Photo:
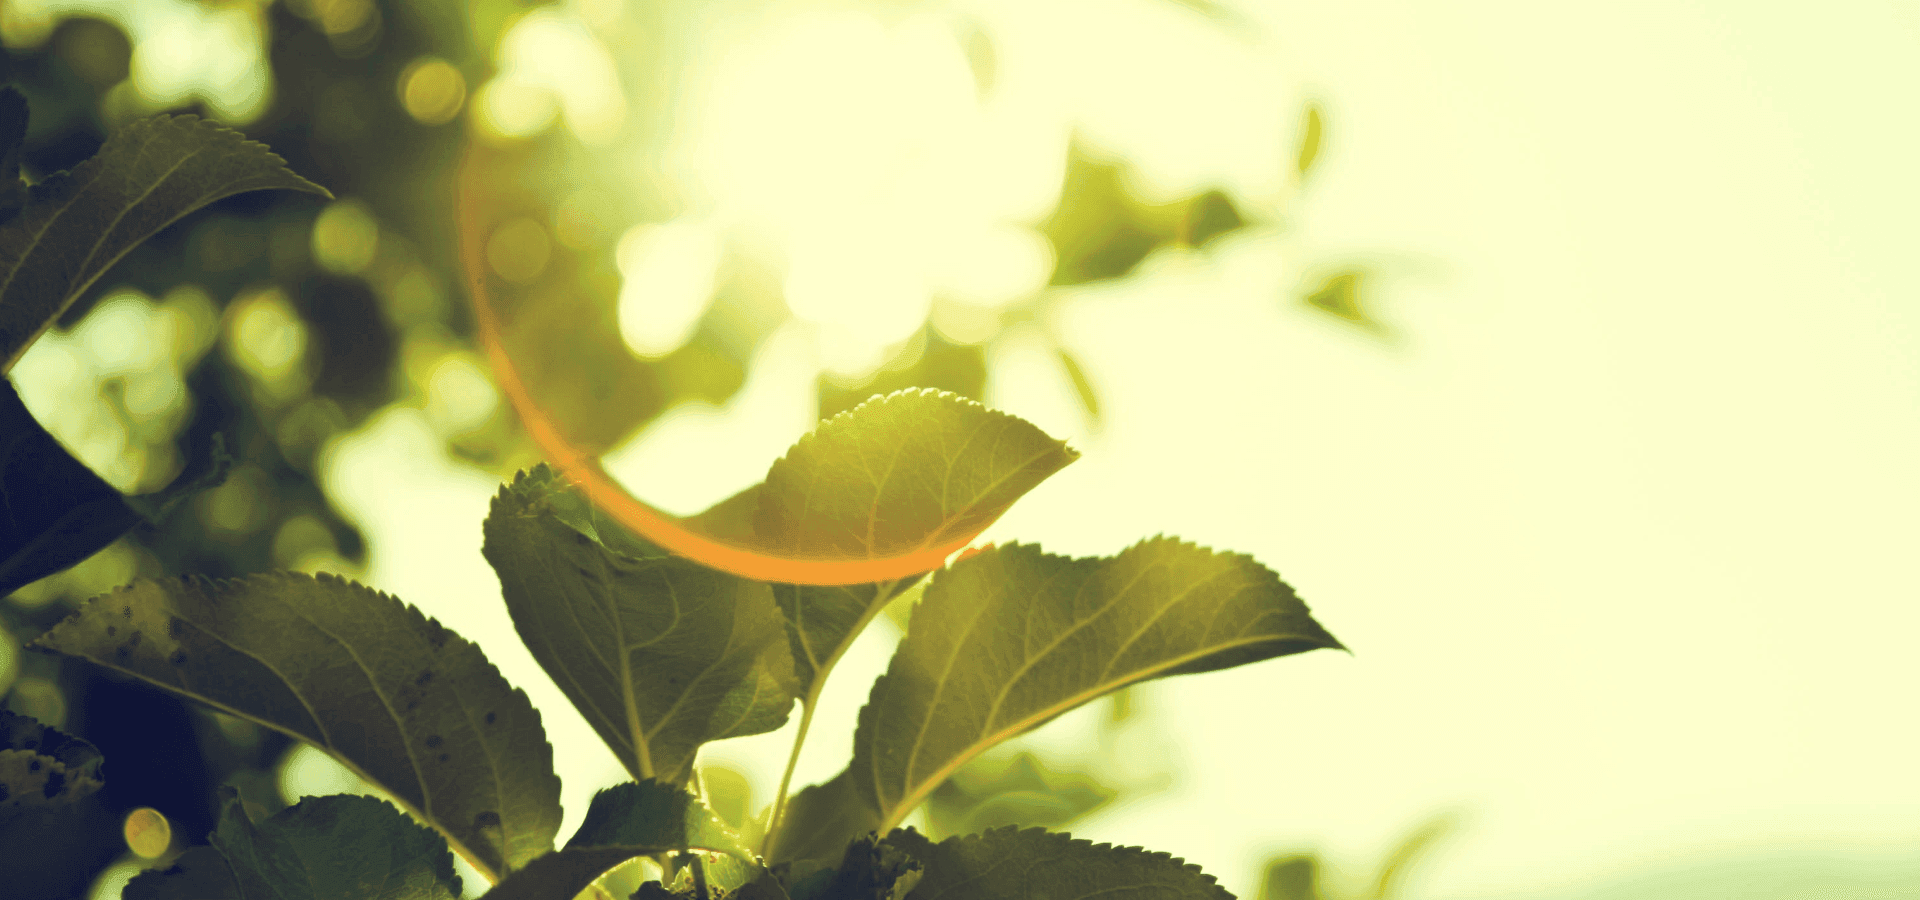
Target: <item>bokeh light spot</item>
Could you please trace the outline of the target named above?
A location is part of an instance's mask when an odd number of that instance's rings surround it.
[[[499,276],[513,283],[524,284],[532,282],[545,270],[551,256],[551,248],[546,229],[538,222],[528,218],[520,218],[508,222],[497,228],[487,243],[486,253],[489,264]]]
[[[340,274],[356,275],[366,271],[375,258],[378,246],[379,228],[366,204],[350,198],[331,203],[316,217],[312,232],[312,254],[317,263],[324,268]]]
[[[129,813],[123,823],[123,833],[127,846],[135,855],[147,859],[156,859],[166,853],[172,841],[172,833],[170,824],[165,815],[150,807],[141,807]]]
[[[400,96],[403,107],[414,118],[426,125],[440,125],[450,121],[458,114],[466,99],[466,82],[461,72],[445,60],[432,56],[416,59],[405,68],[399,78]]]
[[[618,317],[621,334],[629,348],[643,357],[657,357],[672,352],[687,341],[712,298],[721,254],[720,242],[711,229],[702,224],[678,221],[661,224],[637,226],[622,236],[616,251],[616,262],[623,279],[618,302]]]

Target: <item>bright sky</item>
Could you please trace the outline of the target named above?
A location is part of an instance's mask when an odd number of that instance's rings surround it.
[[[1078,554],[1108,554],[1158,531],[1253,554],[1291,581],[1356,655],[1322,653],[1157,685],[1149,695],[1180,780],[1173,789],[1097,818],[1080,834],[1185,855],[1248,897],[1262,852],[1314,846],[1359,873],[1426,815],[1455,807],[1467,824],[1418,875],[1412,894],[1433,899],[1533,895],[1667,857],[1747,845],[1909,853],[1920,833],[1920,718],[1913,715],[1920,578],[1911,562],[1920,532],[1920,321],[1919,128],[1911,112],[1920,74],[1920,12],[1867,1],[1808,15],[1773,4],[1644,2],[1580,8],[1516,2],[1292,4],[1249,11],[1251,32],[1225,30],[1167,3],[1066,3],[1052,23],[985,0],[971,5],[997,32],[1008,109],[977,108],[961,93],[917,134],[1023,135],[1033,155],[1059,144],[1064,116],[1144,166],[1149,190],[1184,191],[1215,181],[1278,203],[1290,133],[1308,96],[1328,108],[1329,143],[1289,236],[1248,232],[1207,257],[1157,256],[1138,280],[1073,297],[1059,324],[1102,393],[1108,424],[1093,434],[1040,346],[1013,340],[997,352],[989,401],[1072,440],[1086,457],[1028,497],[991,532]],[[335,449],[331,479],[373,541],[371,582],[459,625],[546,711],[575,823],[591,790],[618,777],[612,759],[517,644],[477,547],[491,480],[444,464],[420,415],[398,410]],[[812,372],[847,351],[818,335],[864,318],[823,307],[769,341],[734,404],[670,413],[613,461],[643,497],[688,510],[751,482],[807,423]],[[1382,346],[1282,300],[1307,265],[1346,258],[1380,259],[1393,278],[1380,309],[1402,339]],[[937,83],[953,58],[913,26],[796,24]],[[835,679],[846,695],[823,717],[799,778],[826,777],[845,761],[844,726],[885,650],[875,645]],[[1020,199],[957,194],[954,221],[923,205],[906,227],[987,229]],[[892,288],[858,294],[864,304],[919,303],[951,263],[931,256],[887,272]],[[714,196],[700,223],[747,215],[791,227],[791,208],[744,208],[765,186]],[[860,216],[928,201],[910,172],[890,170]],[[720,752],[776,779],[785,734],[737,742]],[[675,240],[699,246],[705,224],[629,242],[634,261]],[[777,24],[739,34],[774,54],[807,45]],[[812,275],[860,255],[816,233]],[[693,151],[694,172],[725,173],[740,160]],[[835,176],[853,179],[896,158],[878,152]],[[1065,719],[1044,735],[1065,742],[1081,726]]]

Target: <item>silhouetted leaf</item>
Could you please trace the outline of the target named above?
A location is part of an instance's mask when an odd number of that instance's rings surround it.
[[[0,892],[12,897],[66,896],[77,892],[121,847],[113,816],[100,804],[97,793],[101,786],[101,754],[89,743],[48,727],[33,719],[0,708],[0,849]]]
[[[444,900],[454,900],[462,895],[460,877],[454,872],[452,855],[439,835],[413,822],[387,802],[369,797],[345,795],[307,798],[257,824],[250,820],[236,791],[222,788],[222,817],[211,838],[213,847],[190,850],[171,869],[139,875],[125,889],[126,900]]]
[[[0,224],[0,371],[9,370],[34,340],[109,267],[134,246],[172,222],[209,203],[239,193],[264,189],[292,189],[330,196],[326,190],[291,172],[268,148],[222,126],[190,116],[160,116],[131,124],[110,137],[98,154],[69,173],[56,174],[28,189],[26,202],[16,215]],[[11,113],[0,111],[0,128],[10,122]]]
[[[603,846],[649,846],[682,849],[696,848],[731,854],[751,861],[754,853],[704,803],[683,789],[652,779],[615,785],[595,794],[581,827],[566,845],[570,849]]]
[[[568,848],[543,856],[506,878],[481,897],[486,900],[570,900],[612,869],[636,857],[672,852],[678,848],[667,846],[635,846]],[[673,897],[655,882],[648,882],[635,896],[661,895]]]
[[[912,895],[913,900],[969,900],[973,898],[1044,897],[1050,900],[1074,900],[1121,895],[1138,900],[1233,900],[1231,895],[1197,867],[1168,854],[1075,839],[1064,833],[1007,828],[947,839],[935,844],[911,829],[894,830],[882,844],[900,849],[924,866]]]
[[[865,835],[845,848],[840,866],[827,886],[818,896],[835,900],[903,900],[921,883],[925,868],[919,859],[892,842],[879,842],[874,835]]]
[[[1340,644],[1313,620],[1307,608],[1275,574],[1245,555],[1215,552],[1166,537],[1139,542],[1116,557],[1075,559],[1044,554],[1033,545],[1004,545],[986,549],[936,575],[914,612],[908,633],[859,716],[852,768],[855,787],[886,824],[896,824],[957,768],[988,748],[1125,685],[1152,678],[1209,671]]]
[[[232,868],[216,848],[202,845],[188,848],[167,869],[150,869],[135,876],[123,889],[121,900],[251,900],[240,893]]]
[[[144,581],[98,597],[37,640],[34,646],[74,655],[315,744],[437,825],[483,873],[498,874],[549,850],[560,821],[559,783],[538,714],[522,691],[511,687],[473,644],[390,596],[336,577],[274,573],[218,583],[201,579]]]
[[[778,833],[770,844],[767,859],[775,863],[796,860],[836,860],[844,853],[851,840],[880,828],[881,822],[862,800],[852,781],[850,768],[825,782],[802,789],[789,800]]]
[[[0,596],[79,563],[142,523],[156,523],[182,500],[223,481],[231,461],[216,436],[213,465],[198,476],[183,476],[161,491],[135,497],[124,496],[69,453],[26,409],[11,382],[0,378]]]
[[[21,177],[20,164],[28,122],[28,108],[24,95],[16,88],[9,85],[0,89],[0,226],[21,209],[27,198],[27,187]]]
[[[1322,112],[1317,104],[1309,103],[1305,110],[1299,147],[1297,153],[1295,169],[1299,176],[1304,177],[1316,162],[1322,147],[1324,125]]]
[[[784,724],[795,697],[792,659],[784,639],[785,626],[767,585],[723,573],[674,557],[637,558],[609,547],[638,541],[616,527],[586,532],[575,512],[583,502],[550,472],[542,469],[521,476],[495,498],[484,527],[483,553],[499,575],[514,626],[535,657],[636,778],[656,778],[674,784],[686,782],[696,750],[708,740],[770,732]]]

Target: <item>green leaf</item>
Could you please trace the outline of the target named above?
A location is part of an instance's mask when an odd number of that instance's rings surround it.
[[[83,561],[138,525],[157,523],[182,500],[223,481],[231,462],[216,436],[213,465],[200,476],[183,476],[159,492],[127,498],[76,459],[26,410],[11,382],[0,378],[0,596]]]
[[[784,640],[785,626],[767,585],[721,573],[678,558],[639,558],[615,549],[638,540],[616,526],[590,531],[581,526],[582,501],[550,472],[541,469],[521,476],[495,498],[484,526],[483,553],[499,575],[510,615],[529,650],[635,777],[681,784],[688,779],[697,748],[709,740],[771,732],[784,724],[794,701],[793,661]]]
[[[186,850],[166,870],[150,869],[134,877],[124,888],[121,900],[252,900],[241,893],[232,868],[220,851],[211,846],[196,846]]]
[[[907,634],[859,716],[852,767],[855,786],[891,828],[957,768],[990,747],[1123,686],[1152,678],[1214,670],[1319,648],[1340,648],[1278,576],[1247,556],[1213,551],[1165,537],[1143,541],[1115,557],[1074,559],[1044,554],[1032,544],[991,547],[936,575],[916,609]]]
[[[1300,142],[1296,158],[1295,168],[1298,175],[1305,176],[1313,166],[1321,152],[1324,129],[1323,114],[1318,105],[1309,103],[1305,109]]]
[[[755,855],[702,801],[683,789],[652,779],[616,785],[596,793],[581,826],[567,845],[569,849],[602,846],[650,846],[717,851],[751,861]]]
[[[0,709],[0,849],[0,891],[11,897],[58,897],[78,894],[101,866],[124,848],[114,816],[99,802],[102,755],[90,744],[11,711]],[[12,852],[14,848],[32,848],[32,852]]]
[[[258,824],[251,822],[236,791],[222,788],[222,816],[211,838],[213,855],[204,850],[190,851],[173,869],[141,875],[126,887],[127,900],[430,900],[455,900],[461,896],[461,880],[454,871],[452,853],[439,835],[413,822],[387,802],[366,796],[339,795],[307,798]]]
[[[850,768],[825,782],[802,789],[789,800],[778,833],[769,846],[768,860],[775,863],[802,860],[836,860],[844,853],[850,842],[863,835],[877,830],[881,824],[879,817],[868,808],[853,784],[852,772]]]
[[[1101,416],[1101,412],[1097,393],[1083,368],[1074,355],[1064,348],[1057,348],[1057,355],[1075,390],[1077,396],[1090,419],[1098,422]]]
[[[570,900],[606,873],[637,856],[675,852],[676,847],[656,845],[632,845],[611,847],[568,848],[542,857],[508,877],[482,896],[482,900]],[[648,882],[635,897],[652,893],[671,895],[656,882]]]
[[[113,135],[95,156],[68,173],[57,174],[30,188],[23,209],[0,225],[0,373],[10,369],[30,345],[86,289],[132,247],[188,213],[227,196],[262,189],[290,189],[330,196],[326,190],[288,170],[282,159],[263,146],[227,128],[189,116],[161,116],[133,123]],[[0,128],[11,121],[8,110],[0,110]]]
[[[883,845],[898,848],[921,863],[924,868],[911,900],[959,900],[965,898],[1045,897],[1049,900],[1075,900],[1123,895],[1131,900],[1233,900],[1231,895],[1197,867],[1167,854],[1076,839],[1065,833],[1007,828],[953,838],[935,844],[911,829],[891,831]]]
[[[1267,864],[1261,884],[1259,900],[1322,900],[1325,896],[1320,887],[1319,864],[1318,858],[1310,854],[1293,854],[1272,859]]]
[[[559,783],[538,714],[523,692],[510,686],[477,647],[399,600],[337,577],[275,573],[216,583],[202,579],[144,581],[96,598],[37,640],[34,646],[87,659],[172,692],[311,742],[436,825],[478,869],[492,877],[550,850],[561,817]]]
[[[830,558],[880,558],[932,547],[978,534],[1028,491],[1078,457],[1077,453],[1027,422],[946,392],[904,391],[871,400],[828,421],[800,441],[772,467],[760,493],[754,531],[760,545],[779,555]],[[805,694],[813,695],[839,656],[885,603],[917,579],[904,579],[888,583],[827,587],[777,587],[775,596],[790,623],[794,662]]]
[[[754,531],[759,544],[785,556],[854,559],[889,557],[970,537],[987,527],[1028,490],[1078,457],[1077,453],[1025,421],[952,394],[925,390],[900,392],[871,400],[820,425],[772,465],[760,495]]]
[[[1386,329],[1369,311],[1367,284],[1371,274],[1363,268],[1346,268],[1328,277],[1316,287],[1305,292],[1303,300],[1307,305],[1377,335],[1385,334]]]
[[[8,821],[17,813],[28,809],[58,807],[76,803],[100,789],[102,757],[92,744],[48,727],[29,717],[0,708],[0,824]]]

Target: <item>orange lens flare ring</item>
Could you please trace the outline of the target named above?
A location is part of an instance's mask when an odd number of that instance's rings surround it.
[[[519,376],[502,340],[500,322],[488,294],[489,275],[485,249],[490,222],[481,207],[480,181],[486,149],[471,141],[460,163],[456,184],[460,251],[477,338],[491,365],[497,383],[543,456],[598,508],[640,536],[670,552],[709,567],[754,580],[815,585],[846,585],[899,579],[939,569],[949,555],[964,548],[979,532],[971,532],[941,544],[890,557],[854,559],[799,558],[769,554],[763,550],[726,543],[688,529],[677,520],[635,497],[605,471],[598,460],[576,449],[535,400]]]

